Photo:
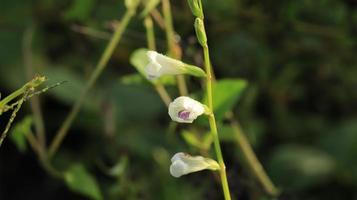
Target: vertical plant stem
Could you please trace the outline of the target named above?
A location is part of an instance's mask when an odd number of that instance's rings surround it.
[[[152,50],[156,50],[155,34],[153,24],[152,18],[150,16],[146,16],[144,20],[144,24],[146,29],[147,44],[149,49]]]
[[[209,51],[208,46],[204,46],[203,48],[204,54],[204,59],[207,77],[206,80],[206,91],[208,99],[208,106],[212,113],[209,116],[209,122],[211,130],[211,132],[213,136],[214,146],[218,162],[221,168],[220,171],[220,175],[222,187],[225,199],[226,200],[231,200],[230,192],[226,173],[226,169],[221,149],[220,144],[215,118],[213,111],[213,102],[212,85],[211,64],[210,65]]]
[[[207,101],[210,112],[209,117],[209,121],[211,132],[213,139],[214,147],[218,162],[220,166],[220,171],[219,169],[220,175],[221,183],[225,200],[231,200],[231,196],[227,177],[226,172],[226,168],[223,157],[221,149],[220,142],[218,134],[218,131],[215,118],[213,104],[213,93],[212,89],[213,79],[212,80],[213,69],[211,65],[208,46],[206,36],[206,32],[203,21],[204,17],[203,12],[202,2],[199,0],[199,7],[201,13],[199,19],[195,19],[202,21],[201,27],[196,27],[196,21],[195,24],[196,34],[199,41],[203,49],[204,59],[205,70],[207,75],[206,78],[206,94],[208,102]]]
[[[31,109],[34,116],[34,121],[36,130],[36,134],[38,142],[39,148],[43,149],[42,150],[38,152],[45,152],[46,146],[46,138],[45,127],[42,114],[42,110],[40,105],[40,101],[39,97],[34,96],[30,101]],[[34,26],[32,25],[26,29],[24,34],[23,41],[23,60],[27,79],[31,79],[32,76],[33,78],[34,72],[32,58],[32,43],[34,32]]]
[[[173,25],[170,2],[169,0],[162,0],[162,5],[163,13],[165,24],[166,35],[169,51],[169,56],[170,56],[176,59],[182,59],[179,57],[181,57],[179,53],[178,52]],[[177,79],[179,91],[181,96],[187,96],[188,92],[187,86],[183,75],[176,75]]]
[[[69,129],[80,109],[89,91],[92,87],[100,75],[107,65],[109,60],[121,38],[123,33],[130,21],[135,12],[132,10],[127,10],[120,24],[116,28],[115,32],[96,66],[94,71],[91,75],[90,79],[86,84],[84,89],[80,95],[79,99],[77,100],[70,113],[66,119],[57,133],[51,144],[49,148],[49,157],[51,158],[57,151],[63,140],[67,134]]]

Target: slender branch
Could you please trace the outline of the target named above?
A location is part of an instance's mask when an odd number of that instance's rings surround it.
[[[130,21],[135,12],[132,10],[127,10],[122,20],[121,21],[120,25],[117,26],[113,36],[106,48],[99,61],[95,69],[81,94],[79,98],[76,102],[66,119],[57,133],[50,146],[49,151],[49,156],[50,158],[56,153],[62,142],[68,133],[68,131],[74,120],[80,110],[83,103],[89,91],[95,83],[96,81],[107,65],[107,64],[117,45],[121,39],[123,33]]]
[[[221,182],[225,199],[230,200],[231,199],[228,182],[226,173],[226,169],[221,149],[215,117],[213,111],[213,100],[212,87],[211,70],[211,66],[210,62],[208,46],[204,46],[203,48],[204,54],[205,65],[207,77],[206,82],[206,91],[208,99],[208,106],[212,113],[209,116],[209,122],[211,130],[213,137],[214,146],[218,162],[219,163],[221,167],[220,172]]]
[[[234,117],[232,112],[230,112],[228,116],[230,120],[231,127],[232,127],[234,132],[234,136],[238,145],[247,164],[250,171],[262,186],[268,195],[275,197],[278,196],[280,191],[277,189],[265,171],[262,165],[259,161],[254,152],[246,136],[243,132],[241,127],[237,120]]]
[[[11,101],[21,95],[27,90],[27,86],[25,84],[24,86],[17,90],[12,93],[6,97],[2,100],[0,102],[0,114],[1,114],[4,107]]]
[[[34,136],[32,132],[28,132],[30,133],[25,134],[26,137],[30,145],[30,146],[33,150],[38,156],[42,154],[41,152],[40,145],[38,142],[38,141],[35,136]]]
[[[90,27],[82,26],[78,25],[74,25],[70,28],[74,31],[82,34],[91,36],[97,38],[101,39],[108,40],[111,38],[111,34],[107,32],[94,29]]]
[[[167,107],[172,101],[172,100],[170,96],[165,88],[162,84],[157,84],[156,83],[155,88],[159,95],[162,100],[165,104]]]
[[[171,11],[170,1],[168,0],[162,0],[162,7],[166,30],[166,34],[169,51],[169,56],[170,56],[176,59],[181,59],[180,51],[179,47],[176,43],[175,35]],[[183,75],[176,75],[177,79],[179,91],[181,96],[186,96],[188,95],[188,91],[186,83]]]
[[[165,30],[165,22],[162,16],[158,10],[157,9],[153,9],[150,13],[150,14],[159,26],[161,29]]]
[[[208,106],[211,112],[209,116],[209,122],[212,136],[213,136],[214,147],[219,165],[220,165],[220,174],[221,182],[225,200],[231,200],[231,196],[228,182],[226,173],[226,169],[221,149],[216,122],[214,114],[213,101],[212,86],[213,82],[212,77],[212,73],[213,69],[211,65],[208,46],[207,41],[199,37],[203,35],[206,39],[206,31],[204,25],[203,18],[203,9],[201,1],[199,1],[201,12],[202,14],[200,19],[198,19],[202,21],[202,27],[196,27],[196,33],[201,45],[203,49],[204,59],[204,63],[207,76],[206,77],[206,94],[208,101]]]
[[[17,113],[20,109],[28,93],[28,91],[25,91],[24,95],[23,96],[19,101],[19,103],[18,103],[16,108],[14,109],[6,126],[5,129],[0,137],[0,148],[7,135],[7,134],[11,126],[11,125],[15,118]]]
[[[144,25],[146,29],[147,45],[150,50],[156,50],[155,34],[152,20],[150,16],[146,16],[144,20]]]

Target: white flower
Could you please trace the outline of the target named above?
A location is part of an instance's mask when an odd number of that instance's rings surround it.
[[[197,101],[189,97],[183,96],[177,97],[174,101],[169,104],[168,112],[172,120],[177,122],[184,123],[192,123],[198,116],[203,114],[206,110],[204,105]]]
[[[155,79],[163,75],[171,75],[186,74],[190,74],[196,76],[203,77],[206,75],[205,73],[201,68],[183,63],[182,61],[171,58],[156,52],[157,51],[149,51],[148,50],[147,55],[149,62],[149,64],[145,67],[145,71],[147,76],[149,80]]]
[[[221,168],[220,167],[218,163],[214,160],[209,158],[207,158],[200,156],[192,156],[188,154],[180,152],[174,155],[171,160],[172,163],[170,167],[170,171],[171,175],[177,178],[183,175],[189,174],[190,173],[199,171],[207,169],[213,170],[217,170]]]
[[[148,51],[147,54],[148,57],[150,62],[146,67],[146,72],[149,79],[154,79],[159,77],[164,74],[171,75],[181,74],[185,72],[184,68],[185,64],[182,62],[178,60],[173,59],[158,53],[155,51]]]

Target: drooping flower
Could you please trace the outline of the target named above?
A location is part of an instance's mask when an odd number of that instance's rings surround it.
[[[177,122],[184,123],[191,123],[199,116],[206,112],[207,112],[207,107],[199,102],[189,97],[183,96],[177,97],[174,101],[169,104],[168,112],[172,120]]]
[[[174,59],[156,52],[157,51],[149,51],[148,50],[147,55],[149,62],[145,69],[145,73],[146,73],[148,79],[152,80],[158,78],[163,75],[170,75],[189,74],[194,76],[203,77],[206,75],[204,71],[200,68],[195,66],[184,63],[182,61]]]
[[[188,154],[181,152],[179,152],[174,155],[171,159],[172,165],[171,163],[170,170],[170,174],[175,177],[177,178],[183,175],[207,169],[212,170],[219,170],[220,168],[219,164],[214,160],[209,158],[207,158],[200,156],[192,156]]]

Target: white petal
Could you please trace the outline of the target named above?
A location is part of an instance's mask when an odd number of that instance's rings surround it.
[[[180,74],[184,72],[184,63],[181,62],[181,61],[173,59],[169,57],[165,56],[161,54],[157,54],[156,57],[156,62],[160,64],[160,65],[164,67],[161,68],[162,74],[172,74],[170,75]]]
[[[181,123],[191,123],[199,116],[203,114],[205,110],[204,105],[197,101],[185,96],[177,97],[174,101],[169,104],[169,107],[168,112],[172,120]],[[183,119],[179,117],[179,112],[181,112],[182,111],[187,111],[190,113],[188,118],[187,119]]]
[[[152,62],[151,62],[145,67],[145,71],[147,75],[147,78],[151,80],[151,79],[155,79],[161,76],[160,70],[161,68],[161,66],[156,63]]]
[[[187,70],[184,63],[178,60],[170,58],[164,55],[160,54],[155,51],[147,51],[147,56],[150,62],[147,66],[146,69],[146,73],[148,73],[148,78],[151,79],[160,77],[162,75],[172,75],[183,74]]]
[[[183,175],[187,174],[187,166],[184,162],[180,160],[177,160],[173,162],[170,167],[170,174],[175,177],[177,178]]]
[[[207,169],[214,170],[218,170],[220,167],[218,163],[214,160],[209,158],[207,158],[200,156],[192,156],[188,154],[180,152],[174,155],[171,160],[172,163],[170,167],[170,173],[175,177],[179,177],[183,175],[203,170]]]
[[[171,159],[171,162],[175,162],[176,160],[180,160],[184,157],[185,153],[181,152],[179,152],[175,154],[174,155]]]

